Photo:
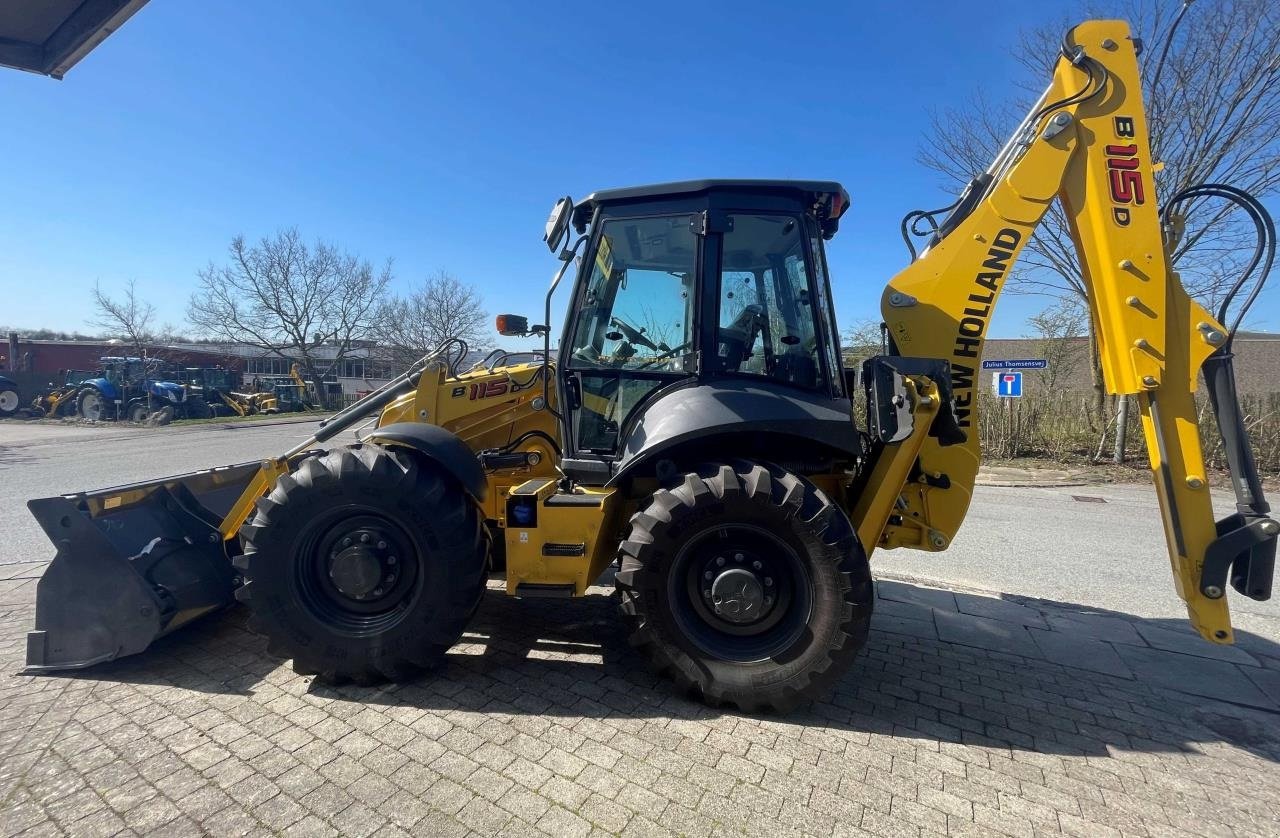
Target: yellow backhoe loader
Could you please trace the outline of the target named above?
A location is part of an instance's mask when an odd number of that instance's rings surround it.
[[[274,653],[329,681],[404,679],[438,663],[476,610],[491,568],[502,567],[508,595],[578,598],[611,567],[630,640],[680,690],[712,704],[781,712],[820,693],[849,666],[866,639],[875,602],[868,558],[878,549],[946,550],[964,521],[980,460],[976,390],[984,335],[1018,253],[1055,199],[1070,218],[1110,392],[1138,396],[1176,587],[1194,627],[1211,643],[1232,642],[1226,590],[1259,600],[1270,597],[1277,535],[1250,452],[1232,381],[1232,327],[1188,297],[1169,262],[1166,231],[1176,231],[1179,206],[1198,194],[1230,195],[1259,220],[1261,253],[1274,253],[1274,228],[1257,202],[1222,186],[1165,197],[1162,220],[1140,87],[1137,44],[1123,22],[1094,20],[1069,31],[1049,87],[989,167],[947,210],[908,216],[930,222],[927,246],[886,285],[881,302],[887,346],[857,374],[843,368],[824,252],[849,201],[837,182],[707,180],[605,191],[555,204],[544,238],[561,263],[551,289],[574,267],[576,276],[554,363],[550,349],[551,291],[542,324],[502,315],[499,332],[543,338],[543,359],[495,358],[463,373],[464,344],[451,340],[277,458],[187,474],[155,482],[30,501],[30,508],[58,549],[41,582],[27,659],[30,672],[76,668],[142,651],[154,638],[239,599]],[[1194,396],[1201,372],[1218,421],[1238,500],[1236,513],[1215,522],[1197,430]],[[376,414],[354,445],[334,440]],[[853,405],[865,397],[868,428],[855,427]]]

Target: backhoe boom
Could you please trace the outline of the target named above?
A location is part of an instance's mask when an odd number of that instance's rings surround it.
[[[1224,588],[1228,573],[1238,591],[1259,600],[1269,597],[1278,529],[1261,494],[1236,404],[1226,328],[1188,296],[1168,261],[1155,192],[1148,130],[1142,102],[1136,43],[1123,21],[1091,21],[1068,33],[1051,85],[986,173],[974,180],[926,250],[887,285],[881,311],[892,342],[891,355],[949,359],[955,421],[967,438],[952,446],[927,436],[916,459],[919,473],[947,478],[910,482],[904,488],[901,514],[890,517],[877,542],[880,547],[910,546],[928,550],[946,549],[966,514],[980,460],[976,392],[983,340],[1000,294],[1021,251],[1055,199],[1061,201],[1080,263],[1108,392],[1138,398],[1176,586],[1194,626],[1205,638],[1225,644],[1233,639]],[[1224,434],[1240,501],[1238,514],[1215,524],[1198,433],[1195,400],[1199,371],[1211,357],[1211,394]],[[878,456],[891,459],[915,457],[907,446],[887,443]]]

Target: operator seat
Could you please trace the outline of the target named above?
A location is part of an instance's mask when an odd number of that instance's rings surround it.
[[[809,389],[817,388],[818,380],[818,366],[814,357],[797,346],[776,357],[775,362],[775,377],[786,382]]]

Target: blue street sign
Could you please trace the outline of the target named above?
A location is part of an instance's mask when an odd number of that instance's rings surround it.
[[[995,374],[998,396],[1004,398],[1022,398],[1022,372],[1016,372],[1002,371]]]
[[[1047,359],[1013,359],[1009,360],[983,360],[981,366],[982,370],[1005,370],[1045,369],[1049,366]]]

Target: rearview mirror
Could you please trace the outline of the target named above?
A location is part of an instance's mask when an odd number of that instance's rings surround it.
[[[557,253],[566,238],[573,210],[573,202],[569,196],[565,196],[556,202],[551,212],[545,227],[544,236],[544,241],[552,253]]]
[[[501,314],[496,317],[496,330],[502,336],[524,336],[529,334],[529,325],[527,317],[520,316],[512,314]]]

